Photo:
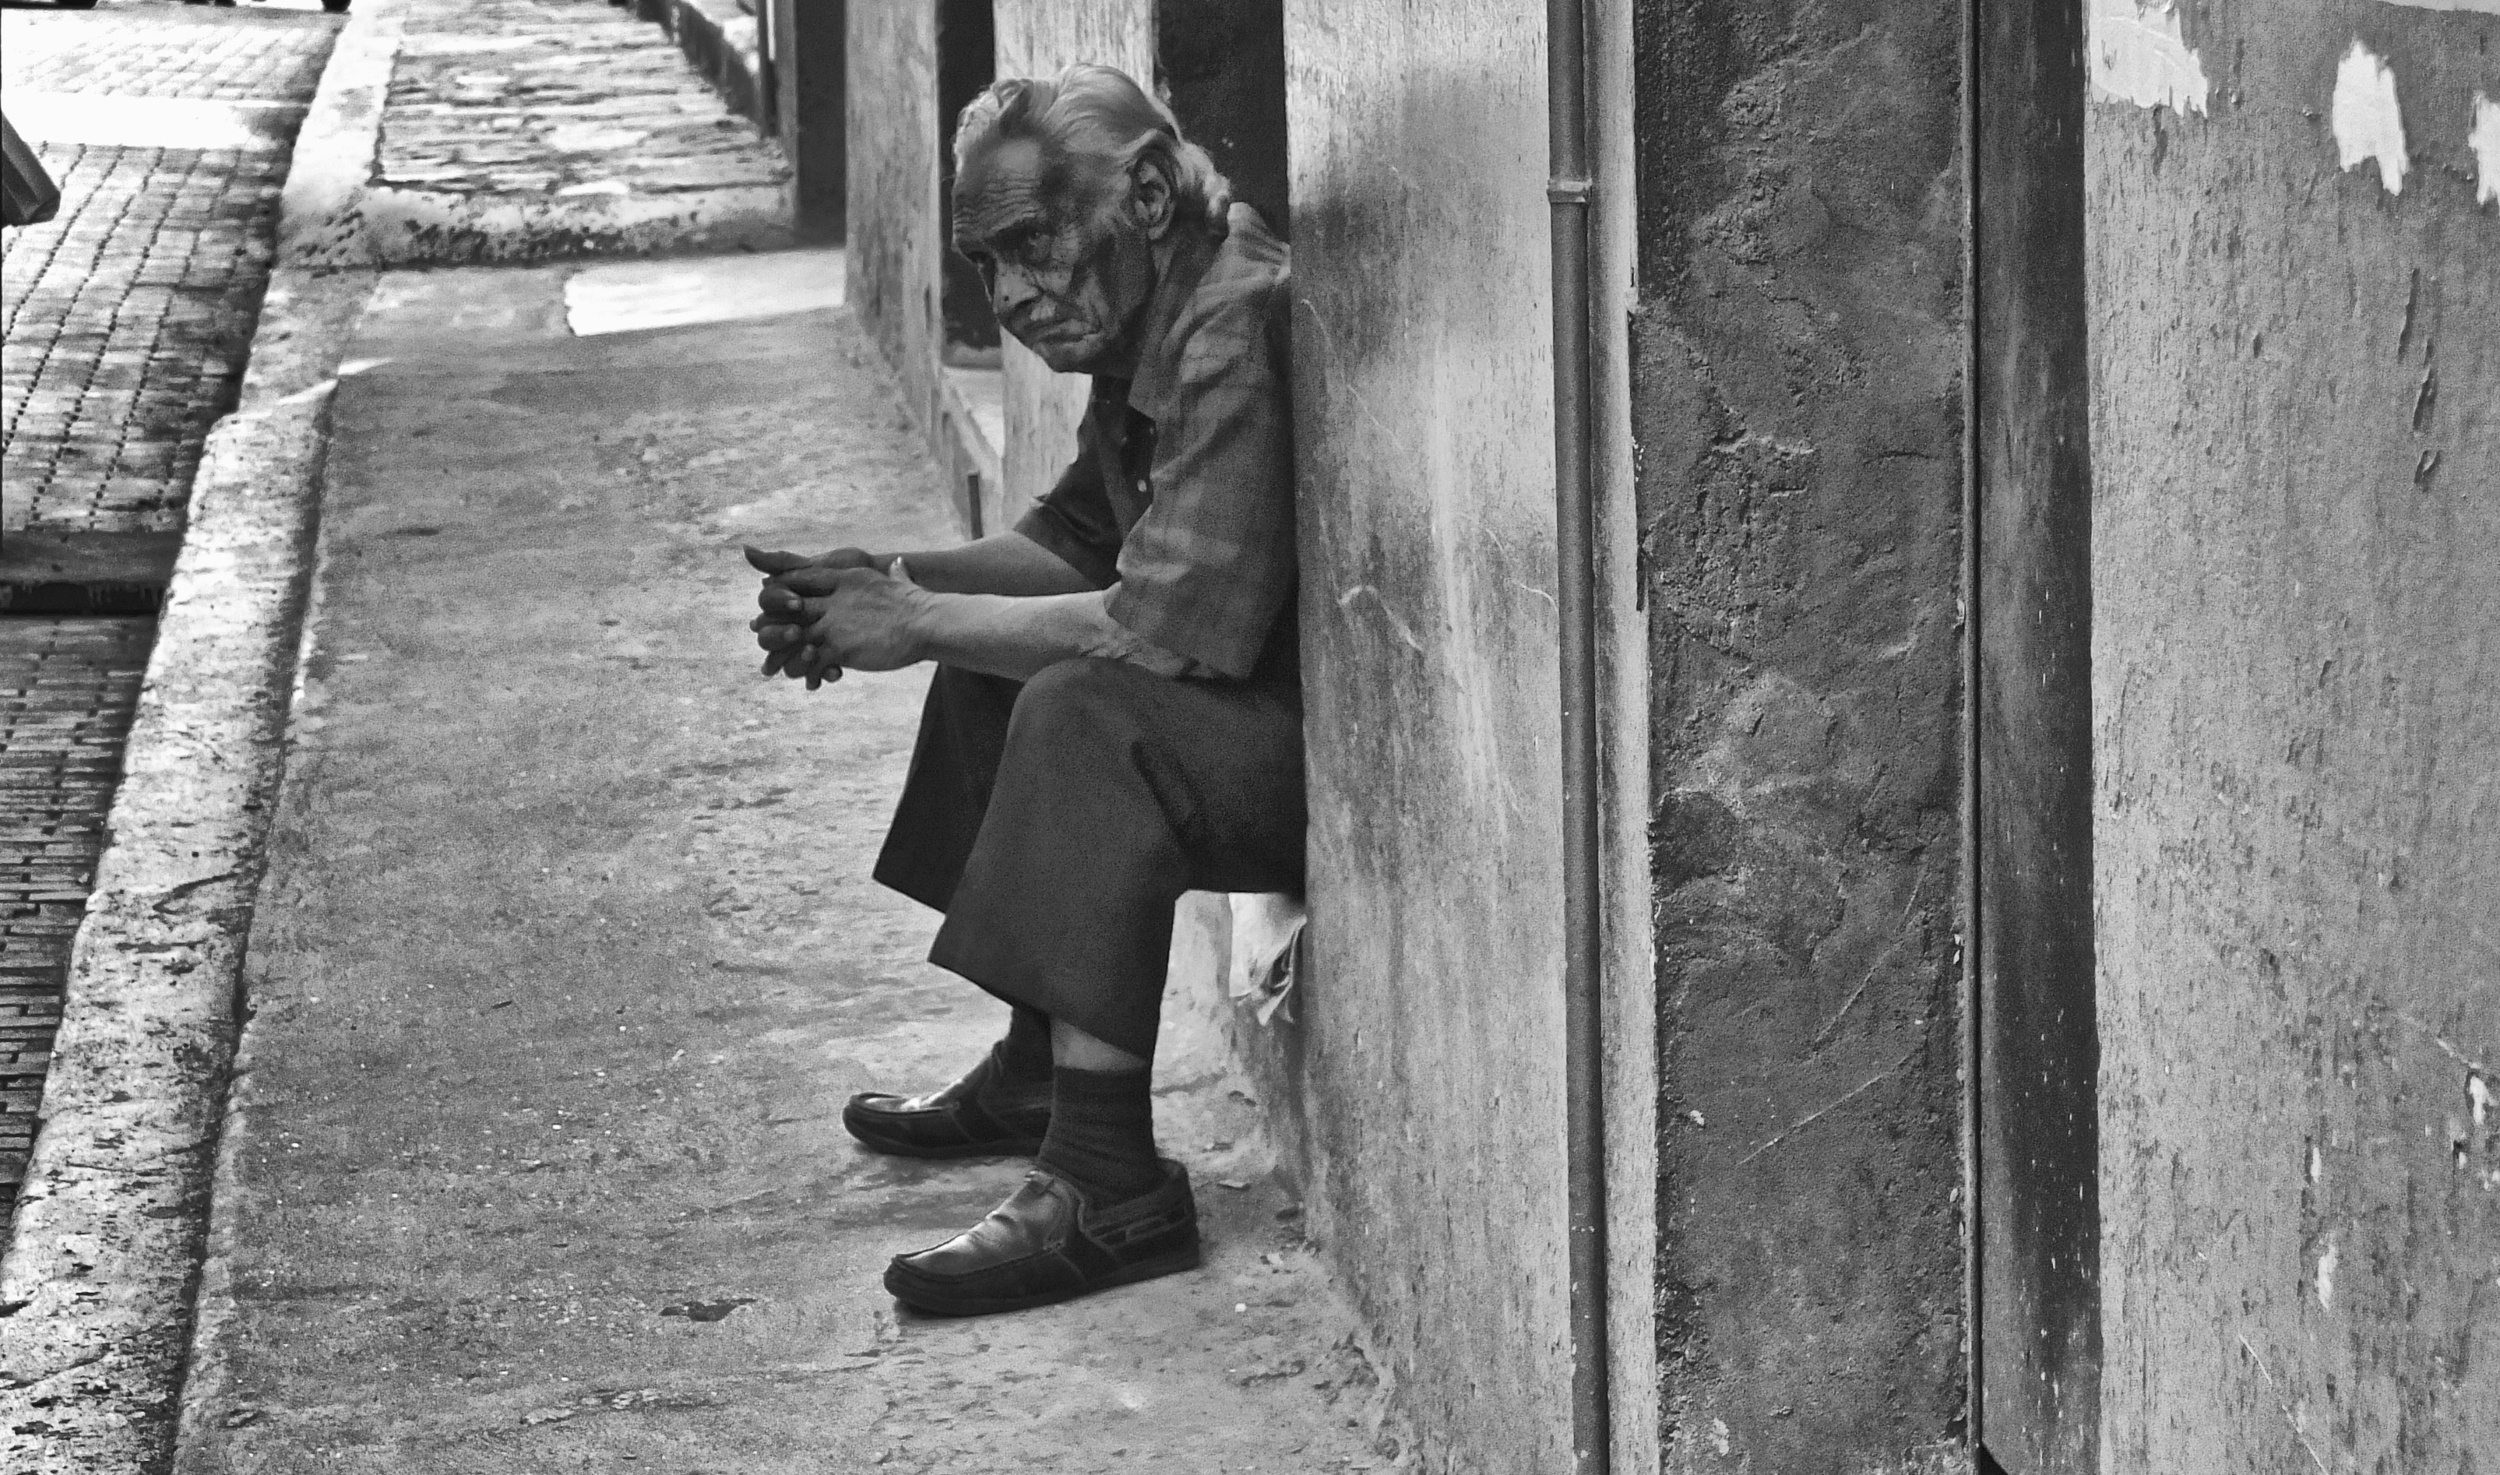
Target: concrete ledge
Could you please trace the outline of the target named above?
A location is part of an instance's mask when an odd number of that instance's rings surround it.
[[[381,128],[393,69],[403,36],[406,0],[362,0],[341,32],[306,118],[284,194],[278,246],[281,263],[316,268],[514,263],[568,258],[776,248],[792,245],[785,188],[780,185],[741,185],[640,194],[555,196],[475,195],[379,183]]]
[[[190,500],[188,532],[173,574],[109,823],[111,837],[73,950],[66,1005],[42,1104],[39,1129],[0,1283],[0,1466],[44,1474],[155,1469],[170,1448],[235,1025],[236,989],[282,744],[333,383],[293,384],[319,361],[319,331],[281,333],[283,372],[264,365],[245,407],[212,429]],[[365,291],[365,278],[272,280],[271,304],[316,325],[344,322]]]

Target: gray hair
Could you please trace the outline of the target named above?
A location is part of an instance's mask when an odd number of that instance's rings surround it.
[[[1172,179],[1179,218],[1199,217],[1219,236],[1225,234],[1232,187],[1203,148],[1185,139],[1171,110],[1122,71],[1101,64],[1081,63],[1064,68],[1055,78],[1009,78],[996,81],[966,105],[958,119],[954,150],[958,175],[977,152],[1013,139],[1030,139],[1041,146],[1052,185],[1065,186],[1078,174],[1098,200],[1109,182],[1143,158],[1160,158]]]

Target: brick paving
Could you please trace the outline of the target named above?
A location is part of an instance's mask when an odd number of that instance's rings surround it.
[[[119,773],[121,742],[134,710],[155,626],[150,619],[0,617],[0,1209],[13,1200],[31,1144],[45,1066],[58,1023],[71,945],[103,846],[105,821]]]
[[[6,342],[0,388],[0,528],[110,533],[177,530],[205,432],[233,405],[270,261],[276,206],[289,152],[109,147],[38,141],[38,151],[64,192],[56,220],[7,234],[0,248],[0,318]],[[55,13],[6,12],[4,79],[9,89],[301,103],[309,98],[338,22],[324,15],[139,4],[125,10]]]
[[[9,235],[0,268],[7,351],[0,387],[5,397],[5,499],[0,501],[0,527],[112,532],[177,530],[206,432],[233,406],[267,274],[285,153],[43,145],[38,150],[64,191],[57,220]]]
[[[390,186],[448,193],[536,196],[606,193],[656,194],[782,183],[789,172],[777,151],[744,119],[734,116],[652,23],[600,0],[412,0],[382,128],[380,178]]]
[[[308,100],[328,54],[337,23],[306,13],[114,2],[78,17],[43,17],[58,24],[11,24],[6,33],[8,87],[47,92],[97,92],[164,98],[239,100],[282,98]]]

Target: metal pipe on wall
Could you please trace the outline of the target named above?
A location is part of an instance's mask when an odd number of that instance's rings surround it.
[[[1549,186],[1554,347],[1558,592],[1560,636],[1565,921],[1564,990],[1569,1317],[1574,1468],[1581,1475],[1604,1475],[1610,1465],[1602,1012],[1600,1006],[1601,914],[1595,586],[1595,535],[1590,368],[1590,163],[1587,142],[1584,0],[1548,0]]]

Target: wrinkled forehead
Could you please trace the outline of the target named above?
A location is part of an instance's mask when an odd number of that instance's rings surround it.
[[[1010,230],[1031,227],[1050,228],[1066,217],[1081,179],[1072,159],[1029,138],[1010,138],[973,151],[956,179],[954,201],[954,233],[960,242],[992,239]]]

